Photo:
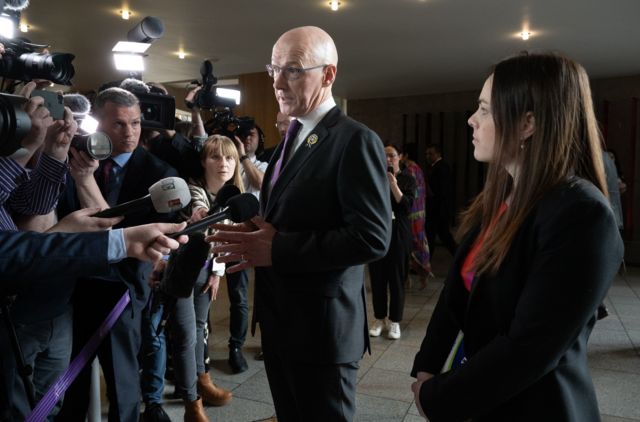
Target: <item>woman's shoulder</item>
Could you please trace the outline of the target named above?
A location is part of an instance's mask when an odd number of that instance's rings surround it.
[[[545,224],[552,221],[562,220],[568,224],[577,223],[585,217],[593,222],[596,220],[612,215],[611,208],[607,198],[594,184],[587,180],[579,177],[572,177],[557,186],[542,197],[533,213],[536,221]]]

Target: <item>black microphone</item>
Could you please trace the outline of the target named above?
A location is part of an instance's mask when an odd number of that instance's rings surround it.
[[[137,211],[143,210],[151,206],[159,213],[167,213],[179,210],[187,206],[191,200],[191,195],[187,183],[182,179],[178,177],[169,177],[160,180],[152,185],[149,189],[149,194],[145,196],[101,211],[91,216],[97,217],[106,218],[120,216],[124,216]]]
[[[227,203],[228,200],[236,196],[241,194],[240,190],[237,186],[233,185],[224,185],[217,193],[214,201],[211,205],[211,208],[208,213],[210,215],[220,211]]]
[[[226,206],[222,210],[186,227],[183,231],[167,235],[172,238],[176,238],[182,235],[199,231],[205,229],[209,226],[224,220],[229,219],[236,223],[247,221],[257,215],[259,210],[259,203],[257,199],[253,194],[247,193],[243,193],[230,198],[227,202]]]

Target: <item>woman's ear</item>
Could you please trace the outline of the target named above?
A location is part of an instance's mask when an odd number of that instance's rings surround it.
[[[520,139],[524,141],[532,136],[535,131],[535,118],[532,112],[526,112],[522,120],[521,125],[521,132]]]

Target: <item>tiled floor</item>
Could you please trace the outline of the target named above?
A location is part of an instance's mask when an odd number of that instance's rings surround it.
[[[611,315],[597,324],[590,341],[589,358],[603,420],[607,422],[640,421],[640,272],[640,268],[628,268],[626,274],[617,277],[606,300]],[[357,389],[357,421],[393,421],[416,422],[421,420],[416,409],[410,387],[412,380],[408,374],[442,285],[442,277],[435,277],[423,292],[413,288],[407,292],[405,319],[402,324],[402,339],[394,341],[381,337],[372,339],[372,355],[366,355],[362,361]],[[245,355],[249,361],[249,371],[236,375],[231,374],[227,364],[228,308],[226,290],[223,285],[218,300],[213,304],[211,316],[214,327],[213,338],[209,340],[213,363],[212,376],[217,384],[233,391],[233,400],[229,405],[220,408],[208,407],[206,411],[212,421],[224,422],[231,421],[235,422],[252,421],[270,417],[274,412],[263,363],[252,358],[259,347],[259,338],[249,338],[245,348]],[[165,392],[167,399],[164,407],[174,421],[182,420],[183,410],[181,401],[168,398],[173,391],[173,386],[167,384]],[[448,267],[447,257],[443,257],[441,262],[434,262],[435,273],[442,276]]]

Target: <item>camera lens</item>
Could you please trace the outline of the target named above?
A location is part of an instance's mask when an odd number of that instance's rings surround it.
[[[22,64],[24,68],[24,74],[29,76],[32,79],[37,79],[39,78],[49,80],[55,83],[66,85],[70,85],[72,79],[75,73],[75,69],[71,63],[75,56],[71,54],[65,53],[42,54],[38,53],[25,53],[20,56],[19,60]]]
[[[86,152],[91,158],[98,160],[103,160],[111,156],[112,148],[112,144],[110,138],[105,134],[101,132],[96,132],[88,135],[76,135],[72,140],[71,145],[78,150]]]
[[[31,128],[31,120],[27,113],[22,109],[22,105],[28,100],[24,97],[5,94],[0,94],[0,156],[8,156],[12,154],[20,148],[22,139],[27,135]]]

